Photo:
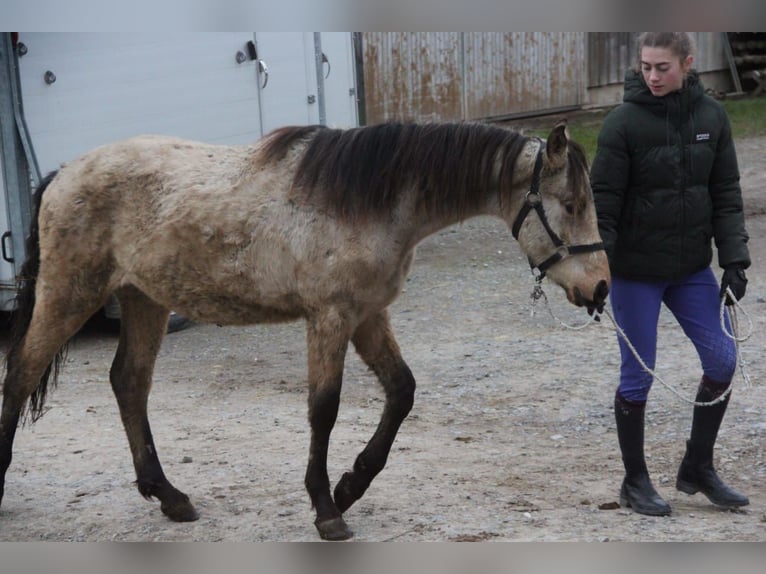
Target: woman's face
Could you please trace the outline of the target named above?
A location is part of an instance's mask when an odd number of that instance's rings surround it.
[[[690,55],[683,61],[668,48],[644,46],[641,51],[641,67],[643,76],[646,83],[654,96],[661,97],[666,95],[683,87],[684,79],[691,67],[694,58]]]

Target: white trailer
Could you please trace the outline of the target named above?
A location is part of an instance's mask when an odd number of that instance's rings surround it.
[[[13,45],[13,53],[0,47],[0,73],[9,77],[0,86],[0,123],[1,128],[0,181],[0,232],[2,252],[0,263],[0,310],[12,310],[15,278],[24,259],[23,242],[29,228],[29,191],[41,176],[96,146],[138,134],[157,133],[216,143],[235,144],[251,143],[274,128],[292,124],[324,124],[339,127],[358,126],[353,33],[258,33],[21,33],[12,39],[10,33],[1,33],[0,46]],[[19,89],[13,94],[13,74],[17,74]]]

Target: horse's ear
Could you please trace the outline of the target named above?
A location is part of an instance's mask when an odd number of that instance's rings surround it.
[[[566,161],[568,138],[569,140],[566,120],[557,123],[549,135],[547,140],[546,151],[547,158],[549,163],[552,168],[557,169],[563,167]]]

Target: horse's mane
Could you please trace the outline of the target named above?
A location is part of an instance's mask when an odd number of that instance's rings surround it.
[[[528,139],[521,134],[500,127],[477,123],[437,123],[423,124],[390,122],[377,125],[342,130],[312,126],[284,128],[270,135],[261,152],[264,158],[276,159],[283,156],[296,141],[308,139],[293,180],[293,192],[319,198],[324,207],[348,218],[373,216],[389,213],[399,200],[401,193],[414,191],[418,208],[427,213],[451,213],[459,216],[474,211],[485,202],[495,187],[509,179],[518,155]],[[497,158],[502,158],[500,173],[495,164]]]
[[[306,141],[293,181],[293,193],[318,199],[325,208],[347,218],[366,217],[390,213],[404,192],[415,191],[417,208],[423,213],[449,214],[461,218],[466,214],[476,212],[497,189],[508,189],[517,158],[529,138],[508,129],[487,124],[467,122],[423,124],[390,122],[371,126],[342,130],[316,126],[289,127],[280,129],[269,135],[261,151],[263,160],[280,160],[297,141]],[[587,160],[582,146],[570,141],[569,176],[574,190],[579,189],[587,173]]]

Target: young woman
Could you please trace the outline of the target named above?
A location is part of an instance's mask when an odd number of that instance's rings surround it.
[[[720,104],[706,95],[693,65],[693,43],[688,34],[680,32],[648,32],[638,38],[639,69],[626,72],[623,103],[609,113],[600,132],[591,174],[601,234],[609,257],[612,274],[611,302],[615,318],[648,367],[655,368],[658,317],[662,302],[670,310],[699,353],[702,376],[695,401],[711,402],[727,391],[736,368],[736,347],[720,325],[720,303],[729,288],[738,301],[745,295],[747,280],[744,270],[750,265],[737,160],[728,117]],[[668,515],[672,510],[651,483],[644,456],[644,412],[652,380],[623,341],[619,338],[622,362],[614,406],[619,443],[626,474],[620,490],[620,503],[644,515]],[[694,406],[691,434],[677,477],[676,489],[689,494],[701,492],[714,504],[726,507],[747,506],[750,500],[721,481],[713,465],[713,448],[730,396],[714,406]],[[720,265],[724,270],[720,288],[711,266],[714,240]]]

